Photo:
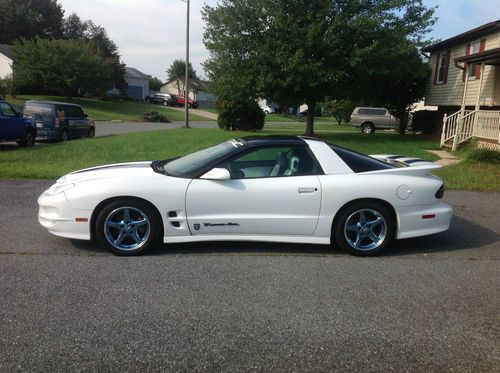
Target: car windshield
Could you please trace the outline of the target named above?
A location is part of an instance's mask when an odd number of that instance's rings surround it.
[[[168,175],[179,177],[194,177],[211,164],[218,161],[222,157],[228,156],[235,152],[242,144],[234,140],[232,140],[195,152],[174,160],[164,165],[163,170]]]

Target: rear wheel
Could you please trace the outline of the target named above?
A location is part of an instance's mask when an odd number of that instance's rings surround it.
[[[101,210],[96,221],[96,225],[95,230],[98,241],[110,251],[117,255],[129,256],[139,254],[149,249],[158,243],[161,237],[161,222],[154,210],[144,202],[133,200],[120,200],[109,204]]]
[[[389,209],[381,203],[373,201],[361,201],[352,204],[340,212],[340,215],[333,230],[334,240],[339,247],[351,254],[361,256],[373,255],[379,252],[391,242],[395,233],[395,221],[393,215]]]
[[[374,128],[373,124],[369,123],[363,123],[361,127],[361,132],[364,134],[371,134],[375,132],[375,128]]]
[[[25,147],[30,147],[34,145],[35,143],[35,141],[36,135],[34,130],[30,128],[28,128],[23,135],[23,136],[18,143],[19,143],[20,146]]]
[[[69,135],[67,130],[64,130],[61,136],[61,141],[68,141],[69,139]]]

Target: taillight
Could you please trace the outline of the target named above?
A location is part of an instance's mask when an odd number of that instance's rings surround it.
[[[441,199],[443,197],[444,193],[444,184],[443,184],[436,193],[435,196],[437,199]]]
[[[59,128],[60,124],[60,122],[58,118],[56,118],[55,121],[55,128]]]

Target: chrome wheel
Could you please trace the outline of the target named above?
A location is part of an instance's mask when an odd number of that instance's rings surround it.
[[[362,251],[368,251],[373,250],[383,244],[387,234],[387,223],[382,214],[375,210],[371,209],[360,209],[351,214],[346,220],[344,226],[344,235],[347,242],[354,249]]]
[[[104,222],[104,231],[107,242],[113,247],[122,251],[130,251],[139,249],[147,242],[151,233],[151,224],[147,216],[140,210],[134,207],[127,206],[123,207],[120,207],[110,212]]]

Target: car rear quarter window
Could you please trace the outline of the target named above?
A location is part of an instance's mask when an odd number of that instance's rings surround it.
[[[375,109],[361,108],[358,110],[358,114],[369,115],[379,115],[381,116],[386,114],[386,110],[384,109]]]
[[[24,115],[32,115],[37,114],[44,120],[49,120],[53,118],[54,116],[54,106],[49,104],[35,103],[33,103],[27,102],[24,107],[23,112]]]
[[[334,145],[329,145],[341,159],[356,173],[375,171],[396,168],[395,166],[389,164],[368,156],[363,154]]]

